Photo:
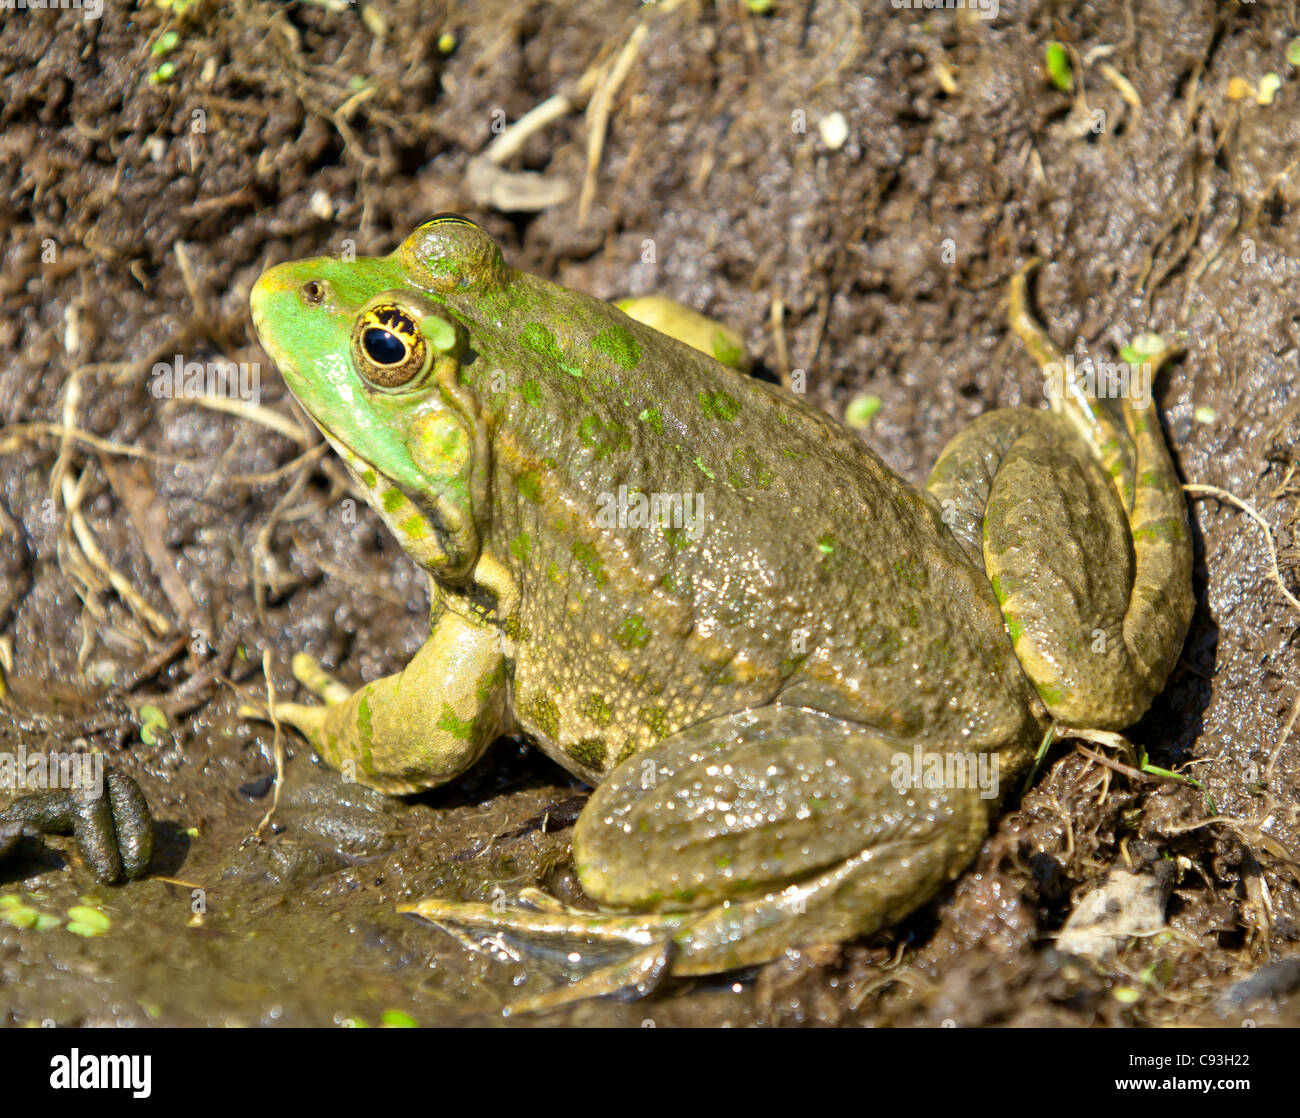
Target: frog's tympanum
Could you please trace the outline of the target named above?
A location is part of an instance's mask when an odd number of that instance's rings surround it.
[[[519,733],[595,788],[572,835],[573,867],[595,910],[578,910],[536,893],[509,907],[429,900],[408,907],[442,924],[631,944],[623,977],[658,961],[673,974],[710,973],[772,959],[789,947],[844,941],[898,921],[969,864],[1003,801],[1018,790],[1048,726],[1122,730],[1143,715],[1176,661],[1193,606],[1186,506],[1153,409],[1067,384],[1048,408],[988,412],[951,441],[920,492],[892,473],[854,434],[785,391],[738,373],[735,336],[690,316],[680,342],[607,303],[512,269],[484,229],[446,214],[420,226],[388,257],[302,260],[268,269],[252,289],[252,316],[262,343],[378,514],[431,579],[431,635],[403,671],[349,692],[300,655],[294,670],[326,703],[276,705],[327,762],[388,793],[415,793],[461,775],[501,733]],[[1012,283],[1012,324],[1045,369],[1061,357],[1026,311],[1024,271]]]

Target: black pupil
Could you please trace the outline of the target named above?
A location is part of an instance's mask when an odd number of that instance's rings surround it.
[[[377,327],[370,327],[363,332],[363,347],[366,353],[377,365],[390,365],[398,363],[406,356],[407,348],[404,342],[388,330]]]

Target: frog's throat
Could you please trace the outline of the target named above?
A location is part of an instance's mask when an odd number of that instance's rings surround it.
[[[395,483],[318,422],[323,435],[346,465],[367,502],[382,519],[407,554],[426,571],[450,585],[463,581],[473,569],[479,557],[481,538],[473,509],[451,499],[448,491],[455,488],[449,479],[436,489],[413,492]]]

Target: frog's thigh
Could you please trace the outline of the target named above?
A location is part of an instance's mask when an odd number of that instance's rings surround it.
[[[327,705],[277,704],[277,717],[301,730],[319,754],[331,765],[364,784],[392,794],[406,794],[441,784],[467,770],[502,729],[505,667],[497,631],[446,610],[438,616],[427,641],[403,671],[372,682]]]
[[[995,477],[1008,451],[1027,429],[1042,421],[1043,413],[1025,408],[1013,408],[985,413],[956,435],[943,449],[926,483],[926,488],[940,504],[943,520],[973,563],[982,569],[984,564],[982,537],[983,519]]]
[[[989,800],[981,800],[978,788],[912,788],[908,783],[913,754],[867,729],[809,709],[773,706],[731,715],[696,725],[624,761],[596,790],[576,825],[573,862],[584,889],[604,906],[622,909],[706,909],[673,937],[679,951],[673,973],[708,973],[771,959],[791,945],[844,941],[906,916],[967,865],[987,831]]]
[[[993,479],[983,523],[984,561],[1018,658],[1052,715],[1070,725],[1120,730],[1142,716],[1154,692],[1140,664],[1136,664],[1124,640],[1124,623],[1134,584],[1134,562],[1129,522],[1113,484],[1097,460],[1061,419],[1040,412],[1041,420],[1024,431],[1002,460]]]

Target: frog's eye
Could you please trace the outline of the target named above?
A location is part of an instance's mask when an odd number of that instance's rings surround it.
[[[428,367],[431,354],[426,340],[414,316],[397,303],[380,303],[367,308],[357,317],[352,334],[352,354],[357,370],[369,381],[383,388],[395,388],[407,384]]]

